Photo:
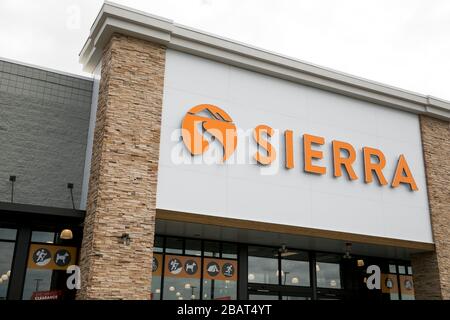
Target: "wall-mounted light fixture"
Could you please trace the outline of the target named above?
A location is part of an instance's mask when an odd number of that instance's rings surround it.
[[[10,175],[9,180],[11,183],[11,203],[15,202],[14,201],[14,184],[16,180],[16,176],[14,175]]]
[[[127,245],[127,246],[130,245],[131,239],[129,234],[127,233],[123,233],[120,238],[122,244]]]
[[[346,249],[345,253],[343,257],[345,259],[350,259],[352,258],[350,254],[352,246],[352,243],[347,242],[345,245],[346,245]]]
[[[68,183],[67,186],[68,190],[69,189],[71,197],[72,207],[74,210],[75,208],[74,201],[73,192],[74,184],[72,183]]]

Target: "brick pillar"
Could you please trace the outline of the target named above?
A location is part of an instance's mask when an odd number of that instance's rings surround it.
[[[415,287],[416,299],[450,299],[450,126],[449,122],[436,119],[425,116],[420,116],[423,149],[426,171],[426,176],[428,188],[428,194],[433,234],[436,250],[433,252],[417,254],[412,256],[412,263]]]
[[[82,287],[78,294],[77,299],[150,299],[151,267],[155,222],[156,192],[159,152],[161,116],[165,63],[165,46],[121,35],[114,34],[103,52],[101,77],[93,147],[86,215],[80,260]],[[123,244],[119,238],[124,234],[130,234],[130,245]]]

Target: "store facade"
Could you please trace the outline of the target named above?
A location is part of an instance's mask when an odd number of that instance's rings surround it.
[[[45,213],[56,206],[60,223],[53,227],[53,245],[60,247],[47,250],[55,258],[57,252],[75,256],[80,269],[81,287],[75,295],[79,299],[225,299],[370,299],[375,300],[450,299],[448,224],[450,211],[449,202],[450,103],[441,100],[404,91],[314,66],[182,26],[168,20],[114,4],[105,2],[91,29],[89,37],[80,54],[80,61],[93,76],[89,106],[78,119],[83,119],[82,144],[74,164],[77,211],[58,202],[36,210]],[[42,248],[43,242],[32,236],[34,224],[28,227],[28,236],[22,236],[22,250],[18,250],[19,238],[5,219],[1,242],[10,253],[12,264],[26,270],[24,261]],[[17,292],[36,296],[37,288],[27,288],[25,270],[14,281]],[[371,265],[380,271],[380,288],[369,289]],[[73,230],[72,242],[65,243],[61,236],[63,229]],[[9,215],[27,208],[8,208]],[[22,264],[15,256],[22,251]],[[70,292],[64,296],[71,299],[76,293]]]
[[[81,242],[85,211],[80,209],[80,203],[85,156],[92,96],[93,79],[81,77],[0,58],[0,120],[2,149],[0,155],[0,299],[41,299],[45,298],[72,299],[76,293],[66,288],[67,270],[68,265],[77,264]]]

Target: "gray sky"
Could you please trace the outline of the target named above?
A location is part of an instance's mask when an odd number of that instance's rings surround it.
[[[115,2],[167,18],[186,25],[319,65],[420,93],[450,100],[450,1],[446,0],[295,0],[116,0]],[[78,54],[88,35],[89,29],[103,2],[99,0],[0,0],[0,57],[8,58],[73,73],[82,74],[81,66],[78,62]]]

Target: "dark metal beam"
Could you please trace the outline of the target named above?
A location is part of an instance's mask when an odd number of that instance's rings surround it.
[[[79,219],[83,220],[85,215],[85,210],[79,210],[66,208],[62,208],[42,206],[26,204],[22,204],[5,202],[0,202],[0,220],[3,214],[17,215],[21,215],[30,214],[44,216],[63,217],[70,218]]]

